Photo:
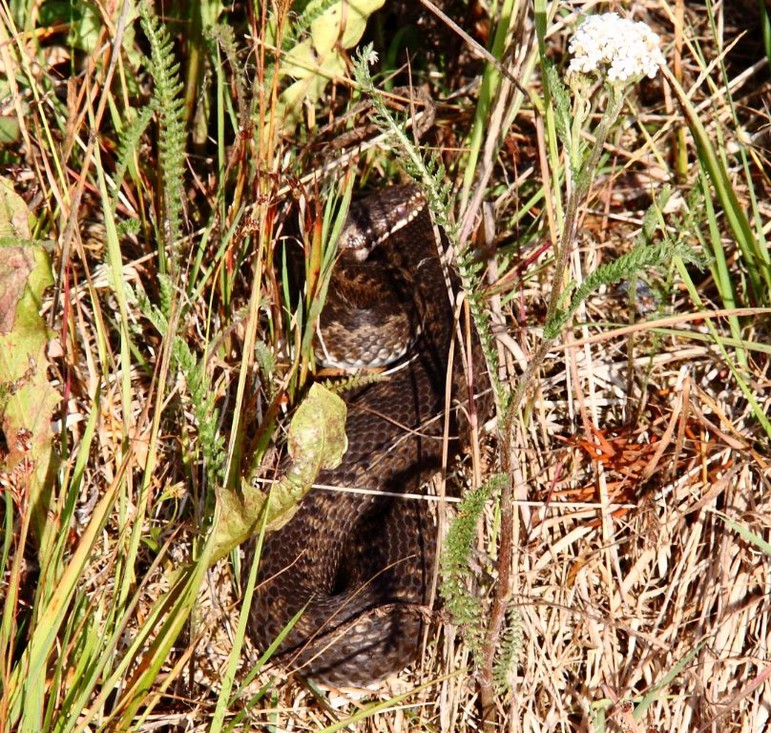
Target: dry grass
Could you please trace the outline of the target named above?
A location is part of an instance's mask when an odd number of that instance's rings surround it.
[[[237,554],[207,570],[205,541],[214,508],[213,455],[237,466],[243,452],[267,450],[254,432],[281,433],[275,421],[305,366],[287,359],[283,344],[300,342],[303,325],[286,316],[270,243],[293,230],[298,198],[307,223],[316,215],[314,175],[325,184],[351,165],[368,181],[392,177],[396,167],[360,108],[351,136],[342,135],[347,83],[315,100],[316,138],[305,148],[290,135],[271,151],[258,142],[260,125],[237,108],[250,93],[270,118],[270,88],[239,89],[236,70],[210,72],[223,86],[209,91],[238,136],[200,125],[201,110],[191,103],[185,234],[166,282],[158,276],[160,201],[153,134],[141,135],[110,219],[104,215],[122,111],[149,93],[125,58],[112,68],[103,61],[117,24],[94,32],[95,44],[74,52],[56,31],[27,34],[3,1],[3,68],[14,71],[8,109],[22,123],[18,139],[3,151],[3,171],[38,219],[36,238],[52,240],[54,288],[47,292],[42,311],[54,335],[47,375],[62,399],[53,429],[60,461],[48,514],[52,560],[40,559],[23,491],[7,492],[2,512],[4,553],[0,726],[19,724],[13,710],[33,710],[20,730],[244,730],[481,731],[479,670],[449,617],[427,644],[422,662],[371,694],[321,693],[259,661],[240,628],[243,587]],[[771,293],[754,291],[748,261],[718,193],[707,200],[694,195],[702,185],[712,192],[676,95],[661,79],[643,84],[630,97],[580,216],[580,234],[568,262],[576,283],[629,250],[649,205],[667,181],[677,185],[664,216],[671,231],[722,267],[704,271],[672,265],[649,273],[638,298],[607,285],[584,302],[527,383],[505,447],[500,423],[489,421],[480,463],[463,473],[487,476],[510,465],[511,502],[488,501],[470,571],[470,587],[490,606],[504,563],[512,570],[507,615],[518,651],[487,717],[487,731],[729,731],[759,733],[771,727],[771,453],[762,418],[771,413],[769,326]],[[463,88],[459,98],[438,106],[427,144],[441,151],[450,177],[467,196],[454,214],[475,243],[483,196],[494,204],[496,262],[484,291],[486,307],[498,325],[499,356],[510,391],[518,387],[542,340],[549,291],[562,285],[552,248],[560,233],[564,167],[531,103],[512,87],[490,103],[482,137],[470,137],[479,90],[463,86],[482,69],[472,48],[435,19],[427,26],[431,95],[442,99]],[[733,48],[743,15],[721,4],[714,6],[636,3],[631,11],[660,33],[672,73],[685,89],[712,143],[725,159],[731,190],[750,221],[759,248],[770,235],[768,67],[755,29]],[[532,96],[542,94],[532,13],[524,4],[508,67]],[[560,63],[575,21],[572,6],[551,3],[547,55]],[[261,77],[260,17],[239,11],[228,18],[239,27],[245,13],[254,36],[234,43],[240,64]],[[202,444],[203,405],[196,378],[222,414],[215,427],[223,445]],[[502,514],[513,506],[513,557],[498,558]],[[478,42],[492,26],[481,6],[463,20]],[[133,293],[168,306],[163,329]],[[276,370],[267,369],[255,343],[278,355]],[[429,53],[440,41],[455,49],[452,60]],[[404,25],[417,18],[400,4],[394,11]],[[45,663],[37,678],[30,663],[39,648]],[[196,368],[179,356],[180,342],[188,346]],[[46,625],[58,634],[36,646]],[[193,58],[183,46],[183,80]],[[114,229],[133,218],[136,230]],[[9,433],[0,448],[13,453]],[[103,10],[117,22],[119,7]]]

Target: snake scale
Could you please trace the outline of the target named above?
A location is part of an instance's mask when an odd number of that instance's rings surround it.
[[[313,488],[287,526],[266,536],[260,560],[257,595],[250,614],[250,634],[260,648],[266,649],[300,610],[303,614],[278,648],[277,660],[290,670],[332,686],[363,686],[388,676],[417,657],[425,624],[430,621],[429,601],[435,557],[435,528],[425,500],[398,496],[418,493],[425,481],[441,468],[449,348],[454,332],[453,315],[433,223],[424,198],[416,186],[393,186],[352,204],[337,246],[337,259],[320,323],[316,351],[323,364],[347,368],[396,365],[387,378],[346,393],[348,449],[339,468],[320,474],[317,484],[370,489],[366,495]],[[451,451],[458,443],[454,417],[450,420]],[[454,369],[455,392],[461,389],[462,369]]]

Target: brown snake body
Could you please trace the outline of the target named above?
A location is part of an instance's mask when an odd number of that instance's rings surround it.
[[[435,529],[425,501],[394,495],[419,493],[422,484],[441,467],[449,347],[453,336],[453,316],[434,228],[422,194],[413,186],[397,186],[352,204],[338,246],[338,258],[321,318],[317,352],[323,361],[338,366],[382,365],[396,360],[398,366],[387,379],[346,393],[348,449],[339,468],[320,474],[317,484],[371,490],[369,495],[313,489],[288,525],[266,537],[259,566],[259,585],[250,616],[250,635],[264,650],[299,611],[305,610],[278,649],[278,660],[291,670],[333,686],[365,685],[401,669],[418,655],[424,625],[430,616],[429,599],[435,556]]]

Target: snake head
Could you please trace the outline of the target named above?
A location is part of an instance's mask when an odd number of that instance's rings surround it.
[[[391,186],[378,194],[367,197],[352,203],[338,242],[339,252],[347,254],[360,263],[365,261],[374,249],[396,232],[406,226],[416,218],[426,206],[426,200],[421,190],[415,185]]]

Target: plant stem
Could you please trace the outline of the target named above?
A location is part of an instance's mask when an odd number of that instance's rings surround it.
[[[490,617],[483,645],[483,657],[481,661],[480,700],[485,728],[495,728],[495,699],[493,683],[493,667],[511,594],[511,582],[514,554],[514,512],[512,479],[515,462],[514,429],[515,419],[525,395],[557,337],[547,337],[542,340],[504,411],[501,450],[502,471],[508,479],[504,484],[500,496],[500,536],[497,568],[498,578],[494,593]],[[557,252],[554,284],[548,306],[546,324],[557,316],[559,302],[562,295],[576,236],[579,210],[589,194],[594,172],[597,168],[603,148],[610,130],[621,112],[624,99],[623,91],[609,85],[610,104],[600,121],[587,159],[574,176],[574,184],[568,195],[565,224]],[[574,151],[570,151],[570,160],[574,160]]]

